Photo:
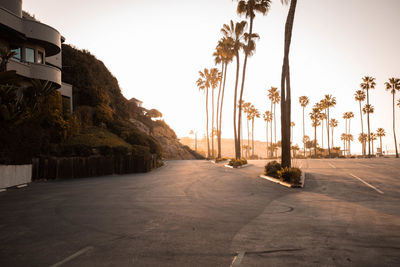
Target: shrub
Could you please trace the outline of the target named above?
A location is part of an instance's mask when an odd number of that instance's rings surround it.
[[[270,161],[265,167],[265,175],[270,176],[276,178],[278,178],[278,171],[280,171],[282,169],[281,164],[276,161]]]
[[[278,171],[278,177],[281,181],[296,185],[300,184],[301,172],[302,171],[298,168],[285,168]]]
[[[247,164],[247,160],[245,159],[241,159],[235,160],[237,159],[231,159],[228,164],[229,165],[236,168],[237,167],[239,167]]]
[[[225,158],[216,158],[215,161],[216,163],[228,160]]]

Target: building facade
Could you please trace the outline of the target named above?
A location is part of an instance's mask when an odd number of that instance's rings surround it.
[[[0,47],[14,52],[15,54],[7,65],[7,70],[15,70],[18,76],[28,79],[36,79],[52,82],[60,92],[63,98],[63,105],[69,104],[69,109],[72,114],[73,109],[72,104],[72,86],[62,82],[62,44],[65,40],[57,30],[48,25],[41,23],[27,13],[22,10],[22,0],[0,0]]]

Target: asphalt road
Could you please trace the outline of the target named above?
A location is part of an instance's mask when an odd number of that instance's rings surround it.
[[[241,169],[231,169],[205,161],[169,161],[166,166],[146,174],[141,174],[33,183],[25,188],[10,190],[0,193],[0,266],[247,266],[367,266],[400,266],[400,161],[395,159],[348,159],[344,160],[298,160],[293,163],[308,173],[304,189],[289,189],[259,178],[266,161],[251,161],[249,167]]]

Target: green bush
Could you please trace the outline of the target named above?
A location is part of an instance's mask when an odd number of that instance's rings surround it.
[[[287,167],[278,171],[278,177],[281,181],[296,185],[300,184],[301,174],[301,170],[298,168],[287,168]]]
[[[265,170],[264,174],[268,176],[275,177],[273,178],[278,178],[278,171],[280,171],[282,169],[281,164],[276,161],[271,161],[265,166]]]
[[[233,167],[239,167],[247,164],[247,160],[245,159],[241,159],[235,160],[237,159],[231,159],[228,164],[229,165]]]

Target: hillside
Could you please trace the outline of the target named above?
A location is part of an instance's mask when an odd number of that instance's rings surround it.
[[[63,81],[73,85],[74,107],[75,115],[81,124],[82,128],[91,127],[99,127],[114,134],[130,145],[136,146],[147,147],[150,153],[159,155],[160,158],[167,159],[191,159],[202,158],[188,147],[181,144],[177,138],[175,133],[164,121],[160,120],[162,113],[154,109],[149,110],[140,106],[136,99],[127,100],[122,94],[117,80],[110,72],[105,65],[87,50],[80,50],[68,45],[63,45]],[[89,138],[90,136],[82,137],[81,135],[80,139]]]

